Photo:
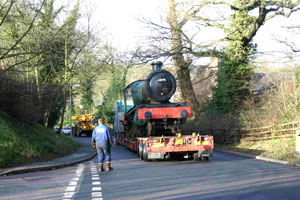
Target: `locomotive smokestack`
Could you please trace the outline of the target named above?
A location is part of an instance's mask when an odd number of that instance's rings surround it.
[[[159,70],[163,69],[162,68],[163,63],[160,61],[155,62],[151,63],[152,67],[152,71]]]

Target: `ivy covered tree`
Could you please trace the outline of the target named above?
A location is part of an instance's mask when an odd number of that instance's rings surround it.
[[[229,42],[225,49],[222,65],[217,73],[216,86],[213,90],[213,104],[218,113],[226,113],[237,110],[241,107],[242,103],[249,95],[249,83],[253,71],[251,63],[251,57],[254,53],[256,49],[255,45],[251,43],[258,30],[265,22],[278,15],[288,17],[295,11],[299,10],[299,3],[291,0],[281,1],[257,0],[245,0],[243,1],[235,0],[232,5],[225,1],[212,1],[213,4],[227,4],[231,9],[233,14],[229,18],[229,26],[221,26],[226,34],[226,40]],[[254,15],[254,10],[258,11],[258,15]]]

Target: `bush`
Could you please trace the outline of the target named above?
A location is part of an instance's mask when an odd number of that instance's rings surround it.
[[[295,121],[300,121],[300,87],[295,83],[296,76],[292,77],[293,83],[286,81],[282,81],[276,84],[276,90],[270,93],[265,93],[265,95],[261,97],[256,97],[245,101],[245,107],[243,111],[240,115],[240,122],[244,128],[249,128],[266,126],[273,125]]]

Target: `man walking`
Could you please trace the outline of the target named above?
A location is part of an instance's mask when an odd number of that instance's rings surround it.
[[[95,127],[92,134],[92,145],[95,146],[98,154],[99,164],[99,170],[100,172],[104,171],[103,167],[103,163],[105,159],[106,165],[106,171],[109,171],[113,169],[111,166],[111,152],[110,147],[114,148],[114,145],[112,137],[108,128],[105,124],[104,126],[104,119],[102,118],[101,117],[98,121],[98,126]]]

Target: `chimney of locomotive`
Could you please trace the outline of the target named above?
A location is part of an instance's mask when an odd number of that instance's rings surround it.
[[[152,67],[152,71],[159,70],[163,69],[162,68],[163,63],[160,61],[155,62],[151,63]]]

